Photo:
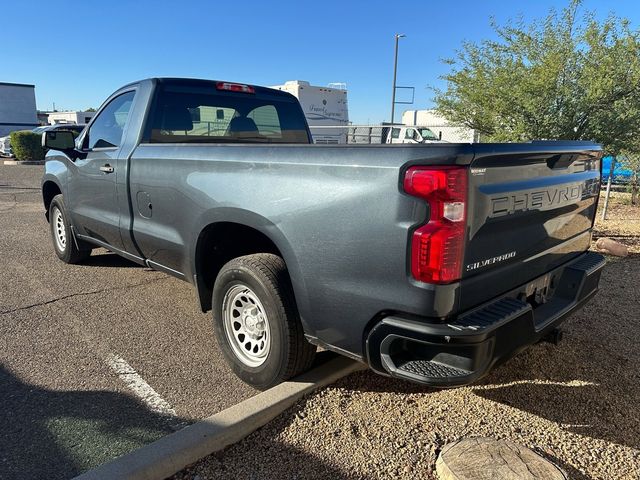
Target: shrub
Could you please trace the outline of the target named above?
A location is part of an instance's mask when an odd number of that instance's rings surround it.
[[[23,131],[15,131],[10,133],[10,142],[12,151],[17,160],[25,161],[28,160],[43,160],[45,152],[41,145],[42,135],[28,130]]]

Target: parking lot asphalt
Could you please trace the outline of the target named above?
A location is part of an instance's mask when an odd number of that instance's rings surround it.
[[[256,393],[253,389],[239,381],[225,364],[213,338],[210,314],[200,313],[191,285],[161,273],[138,266],[100,248],[84,265],[67,265],[58,260],[53,250],[40,195],[41,166],[0,166],[0,399],[0,478],[68,478],[152,441],[188,423],[220,411]]]

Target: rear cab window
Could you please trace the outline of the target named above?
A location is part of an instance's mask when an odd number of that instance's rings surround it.
[[[304,114],[295,98],[277,91],[261,87],[255,87],[255,92],[250,93],[219,90],[215,81],[176,81],[164,80],[158,83],[152,108],[145,130],[145,140],[149,143],[265,143],[306,144],[311,143]]]

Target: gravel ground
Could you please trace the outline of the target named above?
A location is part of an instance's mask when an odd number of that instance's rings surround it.
[[[633,253],[625,259],[610,258],[601,281],[601,290],[597,297],[564,324],[565,338],[559,346],[543,343],[534,346],[495,370],[480,383],[466,388],[436,390],[363,372],[351,376],[301,401],[265,427],[222,452],[208,457],[175,476],[175,480],[249,478],[253,479],[338,478],[372,478],[433,479],[436,456],[444,444],[469,435],[511,439],[531,448],[563,467],[572,479],[640,479],[640,359],[637,344],[640,333],[640,307],[637,280],[640,276],[640,255]],[[623,196],[617,196],[610,205],[610,220],[597,226],[596,234],[616,238],[638,252],[640,228],[640,207],[627,207]]]

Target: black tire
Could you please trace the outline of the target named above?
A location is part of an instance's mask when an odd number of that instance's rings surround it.
[[[224,265],[216,278],[212,297],[214,328],[218,343],[228,363],[236,375],[246,383],[258,389],[264,390],[303,372],[311,366],[317,349],[306,340],[295,302],[289,276],[283,259],[274,254],[254,254],[235,258]],[[225,308],[235,308],[231,315],[227,314],[228,320],[234,317],[240,303],[228,304],[234,298],[227,295],[244,288],[252,295],[257,297],[258,307],[266,316],[265,322],[268,327],[269,347],[260,365],[250,365],[240,357],[244,352],[236,353],[233,348],[239,349],[239,341],[234,340],[233,332],[227,333],[230,328],[237,330],[237,324],[244,321],[244,317],[239,317],[231,321],[232,326],[225,329]],[[252,306],[248,302],[244,305]]]
[[[63,196],[60,194],[54,197],[51,202],[49,208],[49,222],[51,235],[55,252],[59,259],[68,264],[77,264],[87,259],[91,253],[91,247],[83,242],[78,242],[77,246],[71,230],[68,216],[64,205]],[[64,241],[61,240],[61,235],[64,237]],[[58,215],[59,211],[60,217]]]

